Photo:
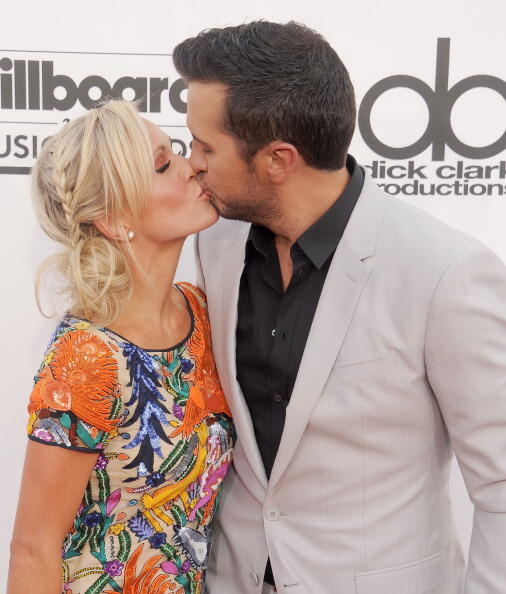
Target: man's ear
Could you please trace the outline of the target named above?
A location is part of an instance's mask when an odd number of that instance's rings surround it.
[[[124,241],[127,234],[127,229],[123,223],[113,223],[109,218],[103,217],[94,221],[96,228],[106,237],[112,240],[119,241]]]
[[[266,172],[272,183],[282,183],[292,174],[300,163],[301,159],[300,155],[296,147],[290,143],[279,141],[273,141],[266,146],[262,150],[266,159]]]

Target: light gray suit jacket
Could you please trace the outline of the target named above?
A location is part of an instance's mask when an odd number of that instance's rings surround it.
[[[477,241],[438,222],[422,212],[382,193],[367,174],[364,188],[330,266],[287,411],[284,431],[270,480],[266,479],[247,406],[236,380],[235,339],[238,294],[249,224],[222,221],[196,238],[200,284],[207,293],[216,363],[235,421],[238,435],[233,468],[226,480],[206,582],[210,594],[259,594],[264,570],[269,555],[279,593],[290,594],[506,594],[506,269],[497,257]],[[469,566],[466,570],[452,519],[448,482],[452,450],[457,456],[475,511]]]

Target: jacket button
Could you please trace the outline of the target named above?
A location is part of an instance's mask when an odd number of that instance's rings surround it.
[[[249,577],[250,581],[253,586],[258,586],[260,582],[258,575],[252,570],[249,573]]]
[[[280,517],[280,512],[278,508],[276,507],[270,507],[265,509],[264,516],[265,518],[270,521],[277,521]]]

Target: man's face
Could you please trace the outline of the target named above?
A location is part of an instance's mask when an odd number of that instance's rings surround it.
[[[188,108],[187,123],[193,137],[190,162],[197,175],[197,180],[208,195],[218,213],[224,218],[242,220],[266,225],[279,216],[279,208],[274,188],[262,173],[264,162],[261,162],[261,155],[257,155],[251,164],[247,163],[239,153],[237,141],[234,137],[223,130],[222,124],[227,87],[220,83],[189,82],[188,91]],[[257,168],[258,161],[261,165]]]

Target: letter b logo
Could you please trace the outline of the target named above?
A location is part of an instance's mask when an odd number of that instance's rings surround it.
[[[373,85],[364,97],[360,107],[358,119],[360,132],[370,148],[383,157],[394,159],[409,159],[418,155],[432,145],[432,161],[444,161],[446,145],[464,158],[481,159],[492,157],[506,149],[506,129],[498,140],[486,146],[478,147],[465,144],[458,139],[451,126],[451,113],[454,105],[458,98],[471,89],[482,87],[494,90],[506,100],[506,81],[494,76],[484,75],[476,75],[463,79],[448,90],[450,38],[439,38],[437,48],[436,78],[434,91],[423,80],[407,75],[397,75],[386,78]],[[401,147],[392,147],[380,141],[373,131],[371,124],[371,111],[376,100],[385,92],[398,87],[410,89],[422,96],[428,106],[429,120],[426,130],[418,140],[409,146]]]

